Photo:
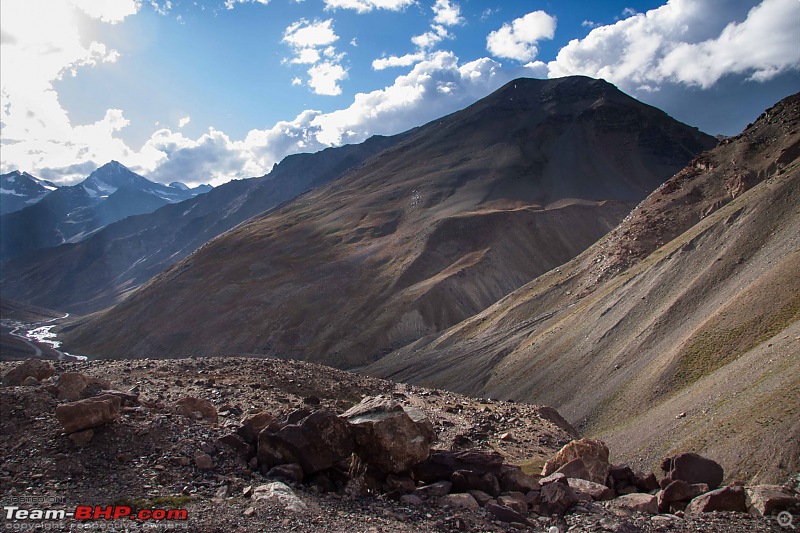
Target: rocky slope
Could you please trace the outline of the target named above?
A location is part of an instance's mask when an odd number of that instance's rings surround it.
[[[800,389],[800,136],[800,95],[794,95],[775,105],[738,136],[700,156],[641,203],[621,225],[577,258],[534,280],[491,307],[440,335],[396,351],[365,370],[374,375],[481,395],[493,395],[552,405],[586,433],[604,438],[629,463],[649,468],[666,454],[691,448],[724,463],[730,475],[759,480],[778,480],[800,468],[800,404],[796,402]]]
[[[573,440],[575,433],[553,409],[392,383],[306,363],[263,359],[195,358],[182,360],[98,361],[86,363],[0,363],[0,425],[0,499],[21,509],[75,510],[78,505],[125,508],[135,514],[141,509],[186,509],[186,520],[101,519],[93,523],[74,519],[35,521],[3,517],[4,528],[55,527],[68,532],[98,525],[104,531],[142,531],[253,532],[272,531],[343,532],[567,531],[718,532],[775,531],[777,512],[799,510],[795,480],[785,486],[759,487],[726,486],[712,492],[722,477],[722,469],[711,461],[689,454],[671,458],[659,490],[657,478],[616,464],[614,455],[599,441]],[[381,469],[387,456],[402,461],[423,439],[425,445],[408,470],[388,474]],[[272,465],[269,458],[287,453],[300,463]],[[341,455],[330,455],[339,438],[345,438]],[[602,483],[589,481],[589,472],[602,476]],[[466,490],[474,482],[484,489]]]
[[[69,351],[108,357],[176,356],[255,353],[317,361],[350,368],[370,363],[392,350],[462,321],[531,279],[573,258],[617,224],[639,201],[704,148],[715,145],[715,140],[624,94],[606,82],[581,77],[552,80],[518,80],[464,110],[424,126],[341,177],[223,235],[157,277],[114,308],[75,325],[64,337]]]

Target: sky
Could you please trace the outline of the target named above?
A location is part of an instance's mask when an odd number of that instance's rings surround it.
[[[580,74],[605,79],[636,98],[710,134],[735,135],[776,101],[800,90],[800,0],[539,1],[409,0],[5,0],[0,3],[0,173],[19,169],[61,184],[73,184],[113,158],[154,181],[218,185],[230,180],[264,175],[286,155],[366,140],[370,136],[395,134],[459,110],[518,77],[550,78]]]

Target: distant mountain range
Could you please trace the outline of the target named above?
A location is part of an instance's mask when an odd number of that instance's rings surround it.
[[[79,314],[98,310],[117,302],[128,293],[178,261],[184,258],[213,238],[254,216],[273,208],[362,164],[376,153],[404,139],[403,134],[391,138],[376,136],[360,144],[327,149],[317,153],[292,155],[277,164],[269,174],[260,178],[232,181],[182,202],[166,205],[151,213],[127,218],[111,224],[77,243],[32,251],[1,263],[0,290],[4,297],[30,302],[37,301],[43,306]]]
[[[144,357],[252,353],[298,358],[351,368],[371,363],[395,349],[448,328],[482,310],[531,279],[569,261],[618,224],[635,205],[698,154],[718,141],[624,94],[607,82],[581,76],[552,80],[519,79],[465,109],[387,141],[361,163],[330,174],[336,178],[209,241],[196,252],[155,277],[112,309],[95,315],[66,337],[77,354]],[[91,255],[87,250],[77,256],[52,257],[46,270],[14,268],[30,284],[54,278],[63,265],[84,264]],[[75,280],[59,290],[40,283],[34,302],[45,307],[78,284]],[[297,156],[292,175],[300,177],[315,167],[312,156]]]
[[[17,170],[9,173],[0,175],[0,215],[5,214],[25,208],[38,202],[48,194],[59,187],[48,181],[39,179],[28,173]]]
[[[27,173],[13,172],[3,176],[2,199],[18,199],[8,205],[9,211],[0,218],[1,233],[0,248],[0,259],[7,260],[25,253],[66,243],[81,241],[107,225],[130,216],[154,211],[166,204],[179,202],[209,191],[212,187],[205,185],[192,189],[181,183],[176,182],[168,186],[151,181],[131,171],[119,162],[113,161],[95,170],[83,181],[73,186],[57,187],[52,183],[37,179]],[[23,205],[21,209],[11,209],[15,206]]]

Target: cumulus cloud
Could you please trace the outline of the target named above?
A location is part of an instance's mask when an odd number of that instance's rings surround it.
[[[308,77],[307,84],[316,94],[325,95],[336,95],[341,94],[341,88],[339,82],[347,77],[347,69],[340,64],[344,54],[337,54],[332,44],[339,39],[332,26],[332,19],[322,21],[316,20],[311,22],[302,19],[286,28],[282,41],[292,47],[294,56],[289,63],[310,65],[307,71]],[[294,78],[291,85],[297,85],[298,78]]]
[[[236,4],[253,3],[258,3],[264,5],[268,4],[270,0],[226,0],[224,6],[229,10],[234,9]]]
[[[442,41],[453,37],[447,28],[453,26],[461,24],[465,21],[460,14],[460,5],[449,0],[437,0],[431,8],[434,14],[429,31],[411,37],[411,41],[418,51],[400,56],[392,55],[379,58],[373,61],[372,66],[374,70],[381,70],[392,67],[410,66],[429,57],[430,50],[436,47]]]
[[[65,76],[74,75],[81,68],[90,68],[102,63],[115,62],[120,53],[108,49],[103,43],[83,39],[79,32],[79,17],[81,13],[113,25],[136,11],[140,4],[123,0],[103,2],[84,0],[4,0],[0,6],[0,25],[3,37],[3,52],[0,56],[1,87],[0,123],[2,127],[3,157],[2,165],[5,169],[10,161],[23,168],[78,165],[96,156],[106,160],[124,156],[127,149],[122,141],[113,137],[113,133],[128,124],[120,110],[108,110],[103,118],[92,124],[75,127],[59,101],[53,83]]]
[[[415,0],[324,0],[326,5],[326,9],[351,9],[361,13],[366,13],[376,9],[383,9],[393,11],[399,11],[404,9],[415,2]]]
[[[426,55],[424,52],[418,52],[416,53],[408,54],[401,56],[391,56],[375,59],[372,63],[372,68],[375,70],[383,70],[392,67],[408,67],[425,59]]]
[[[625,90],[642,93],[657,90],[665,84],[672,83],[709,88],[726,75],[733,74],[747,75],[750,80],[764,81],[784,72],[800,68],[800,27],[796,24],[800,14],[800,4],[795,0],[765,0],[755,7],[745,2],[722,2],[715,0],[670,0],[665,6],[631,16],[612,25],[595,28],[584,39],[570,41],[548,65],[550,77],[579,74],[603,78],[616,84]]]
[[[190,115],[179,119],[178,123],[178,127],[179,129],[184,127],[185,126],[190,123],[191,119]]]
[[[460,13],[460,7],[459,5],[448,0],[437,0],[432,9],[434,12],[434,23],[446,26],[451,26],[460,24],[464,22],[464,20]]]
[[[530,61],[536,58],[538,51],[536,44],[543,39],[553,39],[556,26],[556,18],[542,11],[535,11],[502,26],[499,30],[493,31],[487,36],[487,49],[493,56],[521,61]]]

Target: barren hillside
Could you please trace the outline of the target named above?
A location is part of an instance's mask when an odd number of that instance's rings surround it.
[[[619,227],[574,260],[543,275],[482,312],[443,333],[399,350],[366,369],[371,374],[474,394],[496,395],[552,405],[586,433],[608,439],[631,463],[648,467],[667,453],[694,448],[720,461],[731,475],[762,480],[778,480],[799,469],[800,405],[800,210],[800,96],[795,95],[778,103],[738,136],[700,156],[641,203]]]

